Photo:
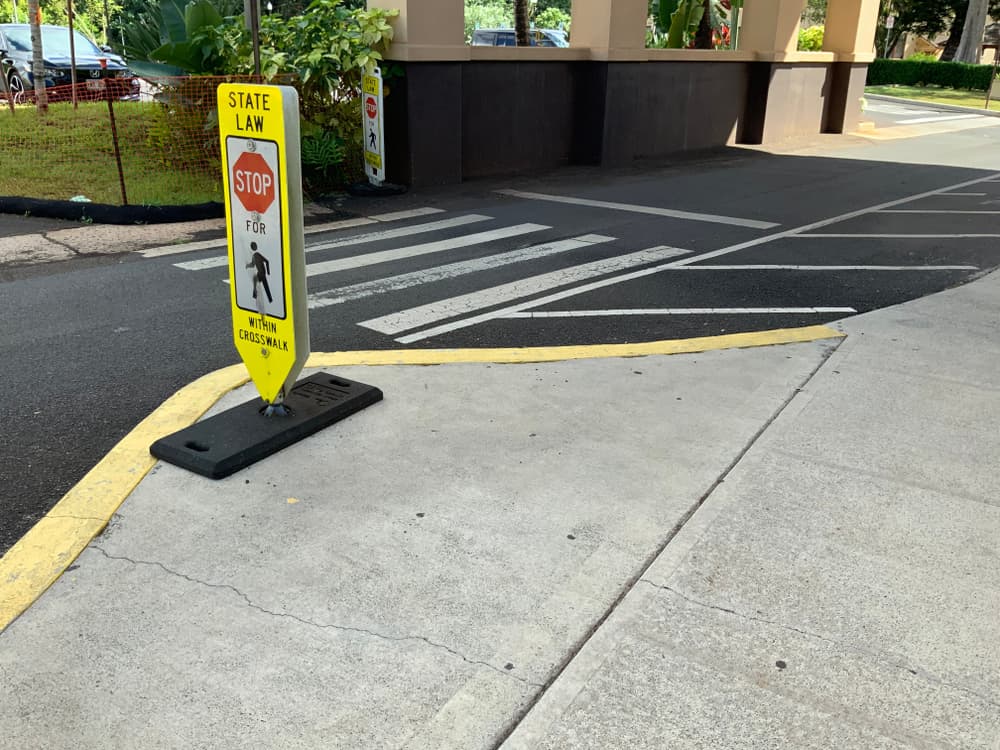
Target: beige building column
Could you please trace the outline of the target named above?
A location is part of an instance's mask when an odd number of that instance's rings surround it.
[[[801,15],[805,6],[805,0],[746,0],[739,38],[739,49],[758,53],[761,59],[778,62],[784,60],[787,56],[796,52]],[[837,0],[830,0],[831,4]]]
[[[367,0],[367,7],[373,8],[397,9],[400,13],[392,22],[394,37],[388,56],[392,60],[413,61],[452,61],[469,59],[469,48],[465,42],[464,21],[464,0]]]
[[[593,58],[603,60],[618,60],[645,59],[645,33],[648,10],[648,0],[572,0],[571,47],[591,48]]]
[[[879,10],[879,0],[829,0],[827,10],[825,26],[823,50],[835,52],[842,56],[860,56],[864,62],[870,61],[874,52],[874,42]]]

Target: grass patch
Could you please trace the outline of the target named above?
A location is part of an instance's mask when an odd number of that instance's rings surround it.
[[[884,95],[937,103],[972,107],[981,109],[985,108],[985,93],[976,91],[960,90],[931,86],[880,85],[878,86],[867,86],[865,90],[868,94]],[[989,110],[994,111],[1000,111],[1000,103],[994,99],[990,103]]]
[[[75,111],[71,103],[52,104],[44,117],[32,106],[17,107],[14,115],[5,107],[0,112],[0,195],[66,200],[79,194],[99,203],[121,204],[121,195],[107,106],[105,102],[81,103]],[[221,165],[218,156],[218,134],[204,122],[208,115],[189,112],[177,113],[156,102],[121,102],[114,104],[128,203],[136,205],[173,205],[222,200]]]

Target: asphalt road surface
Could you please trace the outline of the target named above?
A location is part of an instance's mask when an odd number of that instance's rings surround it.
[[[458,189],[416,192],[394,202],[348,204],[349,209],[379,220],[350,229],[311,233],[306,241],[312,351],[397,348],[512,347],[647,341],[825,323],[955,286],[1000,265],[1000,131],[993,120],[974,128],[963,125],[952,133],[881,143],[850,141],[775,155],[738,150],[661,169],[613,173],[576,169],[541,178],[470,184]],[[194,251],[179,245],[147,256],[140,253],[0,270],[3,307],[0,347],[4,370],[0,441],[0,553],[7,549],[132,427],[173,392],[202,374],[238,361],[232,342],[225,250],[220,248]],[[915,117],[898,112],[882,114],[894,122]],[[31,230],[21,221],[9,233]]]

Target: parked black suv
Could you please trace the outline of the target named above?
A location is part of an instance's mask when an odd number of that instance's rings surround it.
[[[123,58],[112,53],[109,48],[100,48],[79,31],[74,30],[74,39],[78,94],[91,98],[104,98],[104,85],[110,87],[114,97],[120,99],[138,99],[139,81],[127,67]],[[32,61],[32,48],[29,24],[0,24],[0,55],[3,73],[16,100],[32,94],[34,81],[31,73]],[[46,87],[66,86],[65,96],[70,97],[71,71],[69,32],[68,27],[43,25],[41,29],[43,57]],[[102,68],[101,59],[105,61],[106,67]]]

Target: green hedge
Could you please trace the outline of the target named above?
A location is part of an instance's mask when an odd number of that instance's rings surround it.
[[[993,65],[975,65],[951,62],[917,60],[877,59],[868,66],[867,85],[934,85],[951,88],[986,91],[990,87]]]

